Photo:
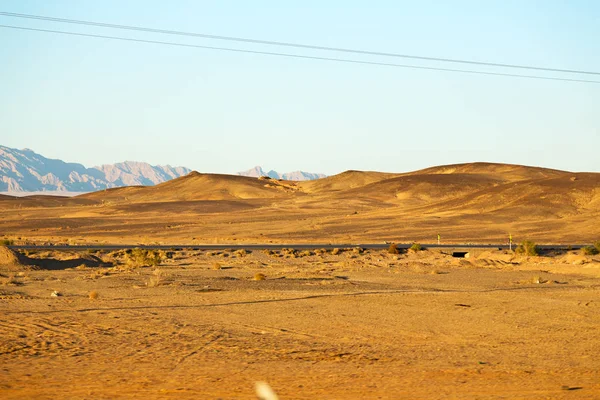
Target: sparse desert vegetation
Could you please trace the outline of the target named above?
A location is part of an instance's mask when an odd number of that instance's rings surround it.
[[[424,250],[422,245],[418,243],[413,243],[409,249],[410,250],[413,252],[417,252],[422,251]]]
[[[434,249],[396,254],[383,250],[339,249],[339,253],[318,249],[310,256],[296,250],[254,252],[227,258],[227,268],[218,262],[221,252],[172,250],[172,257],[158,266],[144,267],[162,258],[144,251],[117,251],[93,253],[113,266],[80,268],[77,264],[63,270],[0,266],[0,324],[13,328],[0,330],[0,359],[6,378],[0,388],[3,398],[34,398],[60,391],[49,382],[80,382],[69,389],[73,398],[84,398],[96,390],[111,398],[130,394],[156,400],[172,391],[180,398],[225,398],[223,393],[251,398],[252,388],[248,383],[265,376],[282,397],[361,398],[366,386],[374,396],[401,398],[410,386],[410,398],[441,398],[439,387],[455,388],[481,396],[488,389],[526,393],[531,399],[560,398],[565,391],[561,386],[578,387],[577,393],[592,398],[600,392],[595,355],[600,342],[595,332],[600,323],[597,301],[600,276],[600,260],[577,250],[526,259],[508,251],[486,250],[461,259]],[[60,252],[44,251],[29,256],[64,259]],[[422,385],[424,373],[433,384]],[[128,266],[133,256],[139,268]],[[470,377],[458,386],[457,377]],[[581,318],[564,318],[576,312]],[[148,388],[148,378],[156,383]]]
[[[389,248],[388,249],[388,253],[393,254],[400,254],[401,251],[400,250],[396,244],[390,244]]]
[[[532,241],[528,240],[524,240],[516,249],[516,253],[519,254],[527,256],[535,256],[539,255],[539,249],[537,245],[537,244]]]
[[[156,266],[160,264],[164,258],[163,252],[156,250],[137,248],[136,248],[126,251],[126,260],[128,266],[135,267],[147,267]]]
[[[586,255],[595,255],[600,254],[600,251],[597,246],[585,246],[582,250],[583,254]]]

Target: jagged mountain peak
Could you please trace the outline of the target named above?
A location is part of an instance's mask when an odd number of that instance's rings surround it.
[[[284,173],[281,174],[274,170],[267,171],[266,173],[261,166],[257,166],[253,168],[246,171],[238,172],[237,175],[252,177],[256,177],[267,176],[274,179],[280,179],[296,181],[314,180],[326,177],[326,175],[318,173],[313,173],[301,171],[296,171]]]
[[[59,160],[46,158],[30,149],[19,150],[0,145],[0,192],[87,192],[122,186],[137,185],[153,185],[185,175],[191,171],[187,167],[153,166],[144,162],[129,161],[113,164],[107,164],[97,167],[89,168],[77,163],[69,163]]]

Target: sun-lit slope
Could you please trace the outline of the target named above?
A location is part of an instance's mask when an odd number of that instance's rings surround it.
[[[542,223],[544,218],[554,217],[558,218],[600,211],[600,173],[570,173],[557,177],[514,182],[493,186],[487,189],[474,192],[465,196],[437,203],[428,208],[431,212],[460,213],[488,213],[501,212],[515,220],[539,218]]]
[[[474,162],[475,163],[456,164],[432,167],[421,170],[408,173],[408,175],[453,174],[472,174],[485,175],[497,180],[502,180],[508,182],[536,179],[540,179],[564,176],[570,172],[544,168],[528,166],[508,164],[496,163]]]
[[[413,206],[440,202],[445,200],[459,198],[483,190],[491,188],[503,182],[485,175],[471,174],[458,174],[432,174],[406,175],[380,181],[357,188],[344,191],[339,196],[349,198],[369,198],[384,202],[388,202],[405,206]]]
[[[369,184],[398,176],[399,174],[368,171],[361,171],[349,170],[339,174],[316,180],[298,182],[298,186],[304,193],[327,193],[351,189],[361,187]]]
[[[0,209],[13,209],[36,208],[70,207],[92,205],[97,203],[95,200],[82,198],[57,196],[53,195],[37,195],[18,197],[16,196],[0,195]]]
[[[280,198],[288,196],[297,191],[291,183],[257,179],[243,176],[214,174],[202,174],[195,171],[185,176],[155,186],[143,187],[126,187],[101,191],[79,196],[85,198],[105,201],[150,202],[181,201],[212,200],[253,199],[259,199]]]

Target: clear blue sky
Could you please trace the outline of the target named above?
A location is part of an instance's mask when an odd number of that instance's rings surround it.
[[[233,53],[0,29],[0,144],[18,148],[28,147],[46,156],[81,163],[87,166],[130,160],[185,166],[203,172],[233,173],[259,165],[282,172],[296,170],[333,174],[349,169],[402,172],[435,165],[476,161],[517,163],[578,171],[600,171],[600,85],[471,75]],[[195,32],[440,57],[600,71],[600,2],[594,0],[554,1],[505,0],[501,1],[241,1],[3,0],[0,11],[33,14]],[[0,15],[0,24],[148,39],[323,56],[328,53],[124,31],[4,17]],[[408,60],[332,54],[339,57],[388,62],[412,63]],[[462,68],[453,64],[411,62],[416,65]],[[600,76],[582,77],[600,81]]]

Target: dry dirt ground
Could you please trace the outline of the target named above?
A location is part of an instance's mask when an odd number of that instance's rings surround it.
[[[600,399],[600,259],[573,253],[521,259],[502,252],[484,252],[463,260],[432,251],[401,255],[351,249],[337,253],[259,252],[170,251],[157,267],[137,267],[127,263],[127,253],[32,253],[12,261],[36,266],[4,265],[0,270],[0,397],[4,399],[255,399],[254,382],[267,381],[283,399]],[[254,280],[259,273],[267,279]]]

